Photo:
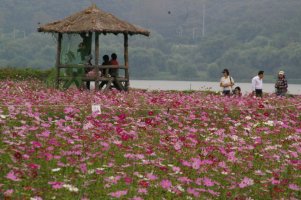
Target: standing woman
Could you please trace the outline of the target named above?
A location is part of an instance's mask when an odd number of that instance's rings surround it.
[[[284,96],[286,95],[288,86],[284,71],[279,71],[278,75],[278,79],[276,83],[275,82],[276,94],[278,96]]]
[[[229,70],[227,69],[225,69],[222,71],[223,75],[220,80],[220,87],[222,87],[223,91],[222,91],[225,96],[230,96],[232,87],[234,85],[234,81],[232,77],[230,77]]]

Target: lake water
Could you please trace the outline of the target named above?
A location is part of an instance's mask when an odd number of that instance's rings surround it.
[[[202,90],[221,91],[221,88],[219,86],[219,82],[209,82],[187,81],[170,81],[148,80],[131,80],[130,83],[130,87],[133,88],[141,89],[158,90],[180,90],[178,91],[185,90]],[[301,95],[301,85],[299,84],[289,84],[288,88],[289,94],[296,94]],[[242,90],[243,94],[252,92],[251,91],[251,83],[235,83],[235,86],[239,86]],[[263,91],[265,92],[272,93],[275,91],[274,84],[272,83],[264,83],[263,87]]]

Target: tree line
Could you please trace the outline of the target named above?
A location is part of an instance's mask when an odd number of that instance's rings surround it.
[[[297,0],[284,1],[280,0],[251,0],[247,1],[235,0],[218,0],[204,1],[190,0],[182,1],[178,0],[130,1],[116,0],[97,4],[100,8],[128,21],[150,30],[151,34],[150,38],[135,36],[130,38],[130,69],[131,77],[137,79],[191,80],[210,81],[217,81],[223,68],[228,68],[237,81],[247,81],[260,70],[266,70],[267,80],[273,81],[278,70],[284,70],[290,80],[297,83],[301,83],[301,72],[299,68],[301,64],[301,15],[299,11],[301,7],[301,2]],[[0,66],[43,68],[50,68],[54,66],[55,60],[56,42],[55,35],[35,32],[39,23],[44,23],[65,17],[88,6],[89,3],[77,0],[70,0],[43,2],[36,0],[29,0],[24,3],[14,0],[4,0],[0,16]],[[116,51],[122,56],[122,38],[111,36],[101,37],[103,53]]]

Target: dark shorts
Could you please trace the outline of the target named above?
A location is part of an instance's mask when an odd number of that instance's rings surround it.
[[[231,93],[230,90],[223,90],[223,95],[228,96],[230,96]]]
[[[255,92],[256,93],[256,97],[262,97],[263,94],[262,89],[256,89]]]

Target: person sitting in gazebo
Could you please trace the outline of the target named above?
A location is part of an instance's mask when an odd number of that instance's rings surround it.
[[[103,58],[102,66],[109,65],[110,65],[110,59],[108,55],[104,55]],[[102,81],[99,86],[99,87],[101,90],[103,86],[109,82],[107,81]],[[101,76],[105,76],[106,74],[106,70],[108,69],[102,69],[101,72]]]
[[[117,60],[117,55],[116,53],[112,53],[111,55],[111,59],[109,63],[111,64],[109,65],[119,65],[118,61]],[[118,77],[118,69],[111,68],[109,71],[109,73],[111,76],[112,77]]]

